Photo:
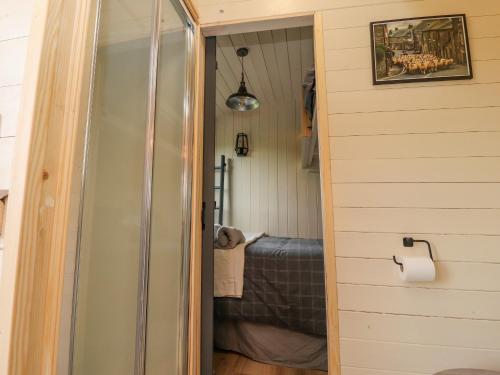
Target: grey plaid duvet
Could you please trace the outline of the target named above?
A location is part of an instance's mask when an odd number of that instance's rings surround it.
[[[318,240],[283,238],[265,236],[250,245],[245,250],[244,282],[242,298],[215,298],[215,318],[219,320],[244,320],[258,323],[269,324],[305,333],[326,336],[326,319],[323,250],[322,241]]]

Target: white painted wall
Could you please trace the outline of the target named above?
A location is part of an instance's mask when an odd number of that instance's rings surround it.
[[[15,139],[24,69],[31,18],[34,0],[2,0],[0,7],[0,190],[9,190],[10,184],[11,166]],[[0,280],[2,267],[3,243],[0,247]]]
[[[335,228],[340,319],[342,375],[430,375],[443,368],[470,367],[500,370],[500,155],[500,2],[496,0],[305,0],[301,1],[281,0],[198,0],[202,23],[253,18],[287,13],[320,10],[324,18],[324,23],[332,169],[334,181]],[[474,74],[474,80],[407,84],[379,87],[371,86],[369,22],[398,18],[447,14],[463,13],[467,15]],[[402,247],[401,239],[406,233],[431,241],[437,258],[438,280],[433,284],[409,285],[400,283],[390,256],[411,251]]]
[[[31,13],[33,5],[33,0],[3,0],[0,9],[0,117],[0,189],[8,188],[10,177],[6,170],[10,167],[11,148],[13,143],[12,138],[16,135],[17,118],[20,94],[22,84],[31,17]]]
[[[249,113],[235,113],[228,111],[219,111],[216,120],[216,165],[220,164],[220,155],[224,154],[231,159],[226,177],[224,224],[234,226],[248,232],[264,232],[270,235],[298,238],[321,238],[321,210],[319,173],[317,168],[303,169],[301,165],[301,131],[300,116],[295,115],[298,109],[292,103],[281,107],[264,102],[259,109]],[[237,132],[246,132],[249,137],[250,153],[245,157],[237,157],[234,151]],[[219,185],[219,172],[216,172],[216,185]],[[215,200],[219,200],[218,191],[215,191]]]

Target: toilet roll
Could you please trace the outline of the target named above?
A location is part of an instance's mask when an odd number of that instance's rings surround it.
[[[409,282],[425,282],[434,281],[436,276],[436,272],[434,262],[429,257],[419,256],[399,256],[397,260],[403,264],[403,269],[400,273],[400,277],[402,281]]]

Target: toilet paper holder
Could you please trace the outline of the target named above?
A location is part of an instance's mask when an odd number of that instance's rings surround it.
[[[406,247],[413,247],[415,242],[425,243],[426,244],[428,248],[429,256],[434,263],[434,260],[433,255],[430,243],[426,240],[417,240],[411,237],[404,237],[403,240],[403,246]],[[400,266],[401,270],[403,270],[403,265],[402,263],[397,261],[395,255],[393,255],[393,262]]]

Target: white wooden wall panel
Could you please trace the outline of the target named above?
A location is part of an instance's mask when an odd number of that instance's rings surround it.
[[[371,57],[369,48],[355,48],[357,49],[335,50],[329,50],[325,51],[325,67],[327,72],[334,70],[348,70],[369,69],[371,66]],[[333,86],[331,81],[326,89],[330,90]]]
[[[377,370],[372,368],[365,368],[346,366],[341,366],[342,375],[425,375],[421,373],[394,371],[381,370]]]
[[[279,233],[278,212],[278,186],[277,153],[275,152],[269,155],[268,163],[269,189],[269,233]],[[270,117],[269,124],[270,124],[269,133],[268,149],[277,149],[278,127],[278,120],[277,113],[270,108],[269,107],[268,112]],[[266,123],[265,119],[263,122]]]
[[[12,157],[14,149],[15,137],[8,137],[6,138],[0,138],[0,190],[8,190],[10,186]]]
[[[500,4],[497,0],[331,1],[297,1],[237,0],[231,1],[199,0],[202,22],[208,23],[315,10],[322,11],[325,33],[327,87],[329,94],[329,119],[335,213],[335,231],[339,296],[342,375],[431,375],[444,368],[473,367],[500,370],[500,273],[498,269],[500,262],[500,137]],[[413,83],[372,87],[369,21],[455,13],[466,13],[475,79],[463,81]],[[424,245],[410,249],[402,247],[402,237],[407,235],[430,240],[437,260],[438,279],[435,283],[418,285],[401,283],[391,259],[393,254],[427,254]]]
[[[411,208],[335,208],[335,229],[341,231],[378,232],[420,233],[449,234],[467,234],[500,235],[500,209],[433,209]]]
[[[0,56],[2,57],[0,60],[0,87],[18,85],[22,83],[22,81],[24,70],[24,65],[26,57],[28,37],[23,37],[19,38],[0,41]]]
[[[500,344],[497,333],[500,329],[500,321],[452,319],[437,317],[413,316],[344,311],[339,314],[340,329],[342,337],[353,339],[361,339],[386,342],[396,342],[412,344],[424,344],[457,347],[500,350]]]
[[[0,5],[0,190],[9,190],[12,170],[12,159],[14,155],[14,147],[20,101],[20,94],[22,85],[26,56],[27,42],[31,20],[31,16],[34,5],[34,0],[1,0]],[[3,239],[0,238],[0,271],[0,283],[2,277]]]
[[[439,261],[446,261],[465,262],[466,265],[469,262],[492,263],[496,264],[500,263],[500,236],[469,235],[463,234],[420,234],[415,232],[407,233],[381,233],[359,232],[348,232],[336,231],[335,235],[336,251],[337,257],[365,258],[376,259],[391,259],[396,252],[401,254],[407,251],[411,251],[414,255],[424,255],[428,252],[425,244],[420,244],[410,249],[403,247],[402,240],[403,236],[413,234],[415,238],[424,237],[431,243],[434,255]]]
[[[331,159],[370,159],[393,158],[452,157],[471,157],[500,156],[500,132],[472,132],[468,133],[422,134],[389,135],[346,137],[331,137]]]
[[[386,207],[390,208],[401,207],[430,208],[500,208],[500,183],[494,183],[489,184],[477,183],[374,183],[366,183],[362,184],[338,184],[334,185],[335,195],[334,204],[338,207]]]
[[[270,108],[263,104],[261,108],[249,114],[219,113],[216,122],[216,163],[222,154],[231,159],[227,182],[225,204],[224,223],[235,226],[247,231],[263,231],[271,235],[306,238],[321,238],[321,209],[319,175],[301,167],[301,161],[299,153],[298,132],[293,114],[287,114],[288,108],[278,109],[274,107]],[[251,151],[247,157],[236,157],[234,150],[235,135],[241,130],[248,132]],[[216,172],[216,185],[220,176]],[[214,199],[219,200],[217,191]]]
[[[400,111],[430,109],[447,108],[478,107],[483,107],[498,106],[500,94],[500,83],[492,83],[490,84],[470,84],[465,91],[463,85],[418,87],[409,89],[407,88],[397,88],[389,90],[373,90],[346,92],[330,92],[328,95],[329,113],[344,113],[390,111]]]
[[[447,262],[439,261],[435,262],[437,276],[435,282],[429,283],[414,283],[410,285],[400,280],[399,275],[400,272],[399,267],[395,266],[392,259],[379,259],[345,258],[337,257],[338,274],[337,278],[338,282],[344,284],[367,285],[393,286],[404,287],[417,287],[433,289],[447,289],[481,291],[490,291],[494,292],[500,290],[500,281],[498,281],[498,276],[500,272],[500,264],[496,263]],[[409,248],[394,248],[391,255],[401,256],[408,255],[414,255],[414,250]]]
[[[500,44],[500,37],[495,37],[491,38],[479,38],[473,41],[475,42],[471,44],[471,55],[475,53],[475,60],[487,60],[500,59],[500,51],[498,47]]]
[[[8,137],[15,136],[16,133],[17,121],[19,110],[21,87],[20,85],[0,87],[0,137]]]
[[[372,182],[480,182],[484,183],[495,182],[500,182],[500,157],[481,157],[479,158],[425,158],[403,159],[375,159],[353,160],[332,160],[332,172],[334,182],[338,183],[355,182],[359,183]]]
[[[33,9],[34,0],[2,0],[2,4],[0,8],[0,41],[29,36],[32,9]]]
[[[9,189],[10,185],[11,164],[13,156],[14,142],[19,111],[20,95],[22,85],[31,17],[34,4],[34,0],[3,0],[0,7],[0,189]]]
[[[431,133],[489,131],[500,131],[500,107],[484,107],[480,108],[437,109],[421,111],[409,111],[405,113],[405,119],[401,122],[401,114],[396,112],[361,113],[332,115],[329,119],[329,132],[331,136],[375,135],[392,134],[410,134]]]
[[[339,296],[339,310],[410,315],[431,316],[449,318],[476,319],[497,321],[500,313],[500,292],[474,291],[449,290],[412,287],[398,287],[363,285],[344,284],[338,284]]]
[[[456,13],[465,13],[467,17],[469,31],[479,28],[484,30],[485,28],[492,29],[496,33],[494,22],[491,20],[498,16],[498,5],[496,0],[479,0],[475,1],[474,6],[470,7],[470,0],[438,0],[424,3],[422,0],[416,0],[410,3],[408,2],[389,2],[382,4],[369,5],[356,10],[355,18],[353,18],[353,11],[349,8],[331,10],[324,12],[324,30],[339,29],[350,27],[360,27],[368,25],[372,21],[378,21],[390,19],[405,18],[434,15]],[[493,18],[491,19],[484,19],[484,16]]]
[[[433,374],[444,369],[469,367],[478,368],[499,368],[500,351],[494,350],[449,347],[443,346],[419,345],[346,339],[341,339],[341,357],[344,365],[393,371],[401,371],[428,374]]]

